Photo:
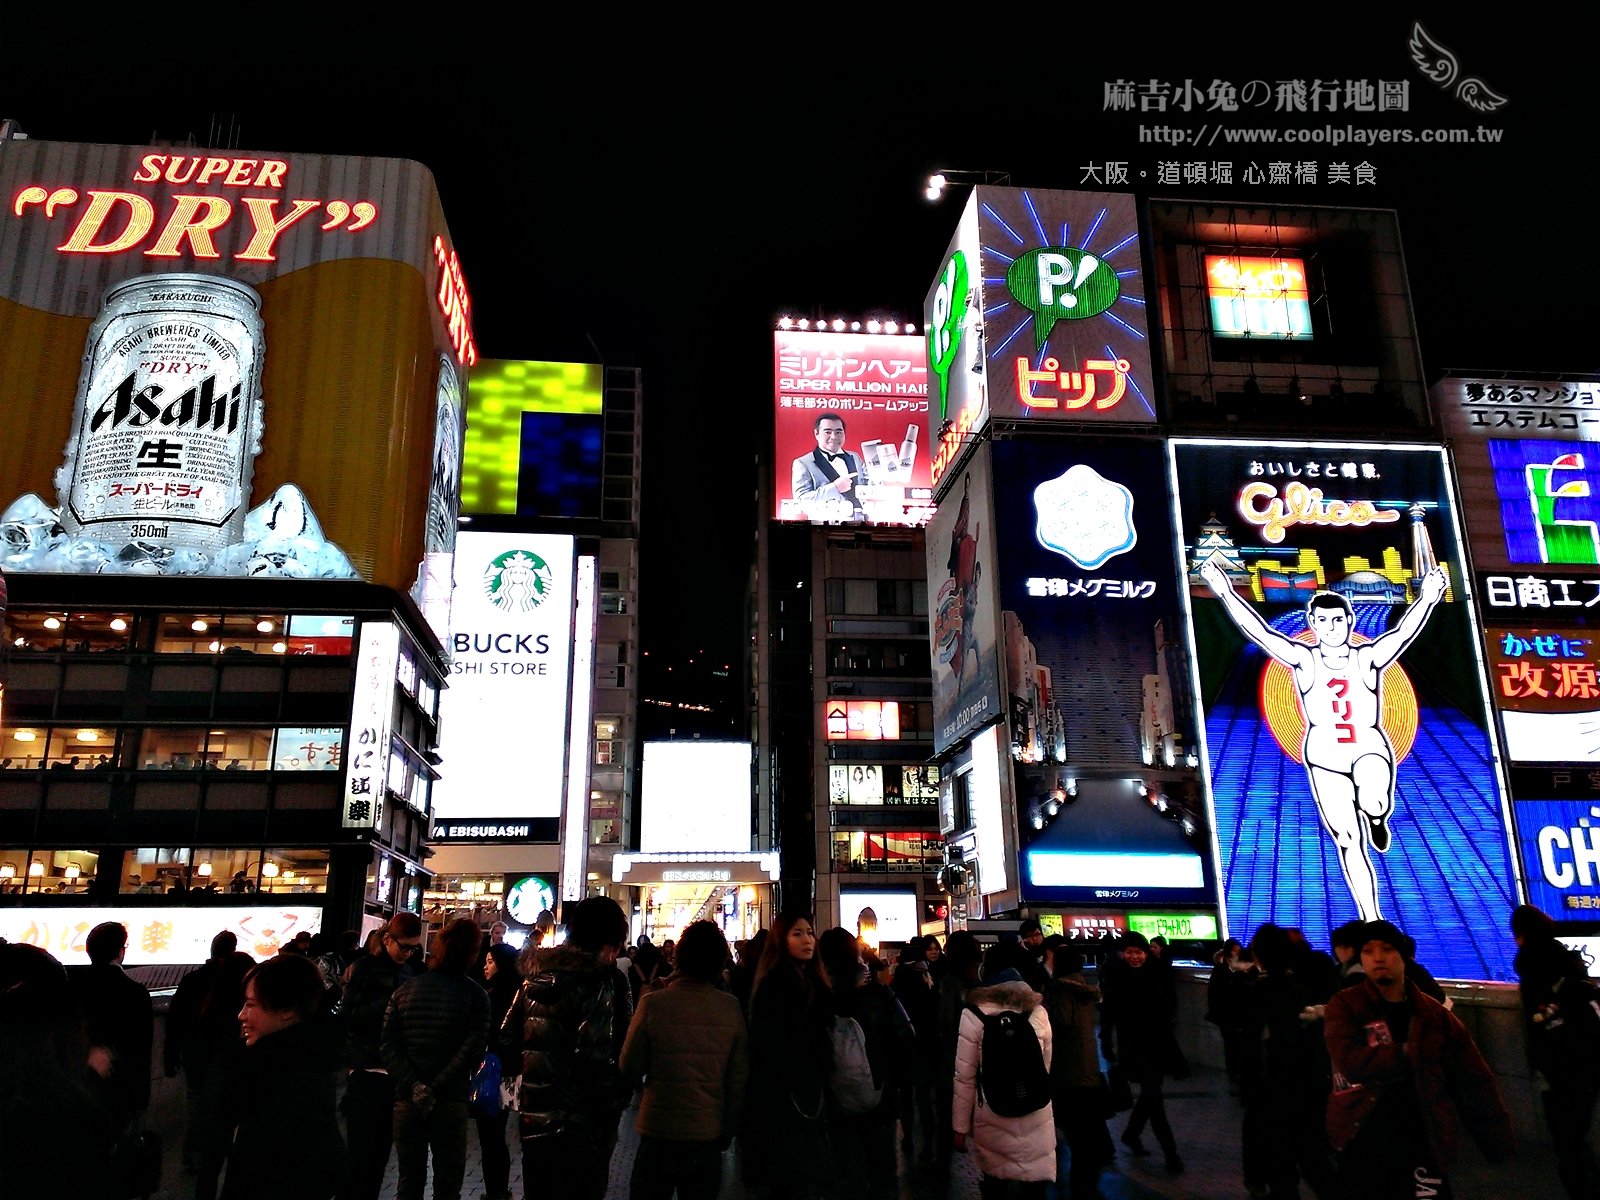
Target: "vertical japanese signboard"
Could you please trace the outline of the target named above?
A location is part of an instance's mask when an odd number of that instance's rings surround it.
[[[400,655],[400,633],[397,625],[386,622],[366,622],[361,627],[352,707],[341,825],[345,828],[377,828],[381,817],[389,766],[395,696]]]
[[[1170,445],[1196,684],[1203,703],[1202,739],[1221,861],[1224,908],[1230,934],[1244,938],[1265,921],[1323,931],[1355,918],[1388,918],[1417,936],[1419,958],[1444,977],[1511,979],[1506,926],[1519,891],[1504,779],[1489,721],[1482,646],[1464,581],[1457,511],[1443,449],[1426,446],[1232,442],[1176,439]]]
[[[989,418],[1097,423],[1146,423],[1156,421],[1136,204],[1132,195],[979,186],[971,194],[956,235],[925,300],[923,317],[930,369],[930,425],[936,494],[941,493],[943,472],[960,457],[964,436],[980,429]]]
[[[1017,438],[994,443],[994,479],[1012,755],[1017,783],[1023,898],[1050,903],[1211,903],[1211,830],[1197,775],[1192,772],[1193,714],[1187,659],[1181,648],[1182,615],[1163,447],[1158,440]],[[1158,769],[1167,781],[1139,790],[1134,781],[1146,766]]]
[[[928,419],[928,374],[922,343],[915,337],[788,330],[775,333],[775,406],[776,520],[921,526],[932,514],[929,454],[923,439]]]
[[[965,462],[927,531],[926,548],[931,617],[934,735],[935,752],[940,754],[1003,715],[1000,687],[999,619],[995,556],[996,534],[991,486],[990,446],[984,445]]]

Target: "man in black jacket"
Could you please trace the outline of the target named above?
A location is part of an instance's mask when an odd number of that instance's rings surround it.
[[[393,1140],[395,1090],[382,1060],[381,1043],[384,1020],[391,996],[400,985],[427,969],[420,961],[422,922],[415,913],[401,912],[391,919],[384,928],[382,953],[357,959],[340,1005],[339,1016],[344,1028],[344,1055],[349,1074],[343,1105],[349,1151],[349,1170],[339,1200],[378,1200]]]
[[[125,975],[122,968],[127,942],[127,929],[119,922],[106,922],[92,928],[84,942],[92,965],[69,969],[69,984],[85,1023],[89,1046],[89,1065],[95,1074],[96,1093],[114,1131],[121,1132],[133,1115],[149,1107],[153,1034],[153,1009],[148,990]]]
[[[568,918],[566,944],[535,950],[524,981],[502,1027],[499,1044],[503,1073],[523,1075],[518,1109],[526,1178],[539,1178],[547,1194],[569,1200],[599,1200],[606,1193],[610,1157],[616,1141],[619,1118],[631,1092],[619,1069],[621,1051],[632,1014],[631,991],[614,962],[628,932],[627,918],[614,900],[593,896],[576,905]]]
[[[244,1001],[244,977],[256,963],[249,955],[237,951],[237,939],[233,932],[224,929],[213,938],[208,962],[182,978],[166,1014],[163,1048],[165,1075],[173,1078],[181,1067],[185,1074],[187,1095],[187,1119],[182,1148],[187,1169],[204,1171],[214,1178],[221,1163],[206,1168],[200,1160],[205,1108],[202,1098],[208,1073],[217,1055],[230,1048],[240,1038],[239,1013]]]
[[[485,989],[465,974],[475,962],[482,935],[473,921],[460,918],[446,927],[434,942],[427,973],[400,986],[391,997],[383,1030],[381,1053],[395,1092],[394,1134],[399,1160],[398,1200],[423,1200],[430,1146],[433,1154],[435,1200],[459,1196],[465,1168],[470,1080],[484,1054],[489,1034],[489,1002]]]

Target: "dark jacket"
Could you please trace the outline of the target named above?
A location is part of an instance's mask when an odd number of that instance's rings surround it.
[[[666,987],[643,993],[627,1034],[620,1065],[629,1080],[643,1080],[644,1088],[635,1129],[643,1136],[679,1141],[715,1141],[736,1133],[748,1072],[747,1034],[738,1000],[709,983],[676,974]]]
[[[416,973],[413,963],[395,964],[386,952],[362,957],[356,961],[340,1002],[338,1017],[344,1033],[344,1066],[353,1069],[378,1069],[384,1066],[381,1049],[384,1020],[392,995],[399,986],[413,978]]]
[[[1142,967],[1134,969],[1119,961],[1108,963],[1103,974],[1101,1040],[1108,1060],[1117,1062],[1132,1080],[1173,1073],[1180,1061],[1173,1029],[1175,1001],[1170,968],[1158,966],[1152,956]]]
[[[103,1103],[115,1122],[149,1106],[150,1098],[153,1034],[153,1006],[147,988],[128,978],[117,963],[68,968],[69,986],[84,1022],[89,1047],[106,1047],[112,1054],[112,1074],[95,1085]]]
[[[198,1082],[203,1079],[212,1059],[240,1038],[239,1014],[244,999],[243,978],[255,964],[248,954],[236,951],[231,954],[212,959],[183,978],[169,1004],[166,1016],[163,1048],[164,1068],[169,1077],[175,1075],[181,1066]]]
[[[503,1078],[522,1074],[519,1102],[524,1140],[565,1131],[608,1137],[630,1096],[618,1065],[631,1016],[631,994],[622,972],[593,953],[565,944],[535,951],[531,970],[506,1015],[498,1039]]]
[[[930,1049],[937,1045],[939,1025],[939,994],[926,963],[919,962],[914,964],[901,964],[895,970],[891,983],[893,991],[914,1027],[918,1044]]]
[[[777,1182],[831,1184],[833,1172],[822,1121],[826,1111],[826,1080],[831,1070],[831,996],[824,987],[810,993],[801,974],[784,959],[755,985],[751,1000],[750,1039],[751,1070],[741,1142],[744,1146],[746,1182],[754,1184]]]
[[[1553,937],[1526,940],[1513,962],[1519,976],[1528,1062],[1533,1069],[1542,1073],[1553,1088],[1594,1086],[1600,1075],[1600,1014],[1591,1006],[1600,1003],[1600,993],[1589,980],[1583,957]]]
[[[1492,1163],[1515,1153],[1511,1121],[1489,1068],[1460,1020],[1425,994],[1408,977],[1407,995],[1413,1007],[1409,1033],[1403,1044],[1390,1039],[1379,990],[1371,981],[1343,989],[1327,1002],[1324,1032],[1334,1075],[1327,1111],[1328,1134],[1335,1149],[1346,1149],[1389,1088],[1411,1082],[1421,1112],[1422,1124],[1439,1168],[1447,1171],[1458,1153],[1463,1123]]]
[[[918,1053],[918,1033],[896,994],[888,987],[870,980],[864,986],[848,987],[835,980],[831,1001],[834,1017],[854,1019],[861,1027],[875,1084],[883,1090],[878,1109],[860,1116],[835,1112],[835,1119],[854,1121],[891,1122],[896,1119],[900,1092],[913,1078]],[[937,1019],[937,993],[925,988],[934,998]]]
[[[1081,974],[1051,979],[1045,989],[1044,1000],[1051,1027],[1052,1049],[1051,1079],[1053,1093],[1075,1088],[1098,1088],[1102,1082],[1095,1042],[1096,1008],[1100,998],[1100,989],[1086,983]]]
[[[1330,1074],[1322,1022],[1316,1012],[1321,984],[1314,978],[1310,983],[1294,970],[1250,975],[1244,992],[1241,1017],[1251,1055],[1243,1065],[1248,1097],[1276,1105],[1312,1095],[1319,1109],[1330,1091]]]
[[[228,1168],[220,1200],[327,1200],[342,1183],[346,1154],[336,1117],[337,1031],[324,1017],[292,1026],[261,1038],[251,1047],[239,1042],[219,1057],[206,1083],[206,1110],[211,1116],[210,1140],[219,1149],[227,1148]]]
[[[489,997],[485,989],[458,971],[434,970],[401,985],[392,995],[385,1018],[381,1046],[382,1059],[394,1085],[397,1100],[410,1100],[415,1084],[425,1084],[439,1101],[465,1101],[469,1098],[471,1077],[482,1059],[490,1033]]]

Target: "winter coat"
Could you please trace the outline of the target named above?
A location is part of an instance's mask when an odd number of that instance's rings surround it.
[[[896,968],[891,983],[893,993],[897,997],[914,1027],[919,1044],[930,1050],[936,1046],[938,1036],[939,996],[926,963],[902,964]]]
[[[594,953],[569,944],[535,950],[531,968],[505,1017],[498,1040],[503,1077],[523,1076],[518,1105],[524,1139],[566,1132],[609,1137],[630,1096],[618,1064],[632,1013],[631,996],[624,974]]]
[[[1137,970],[1119,962],[1108,964],[1104,972],[1101,1038],[1107,1060],[1117,1062],[1132,1081],[1173,1073],[1181,1061],[1173,1029],[1175,1002],[1170,968],[1156,966],[1149,960]]]
[[[679,975],[665,988],[644,993],[629,1027],[621,1058],[621,1072],[631,1080],[643,1080],[644,1088],[635,1130],[641,1135],[675,1141],[714,1141],[736,1133],[748,1072],[748,1038],[738,1000],[710,984]]]
[[[1295,970],[1249,977],[1242,1005],[1242,1022],[1252,1056],[1243,1064],[1245,1079],[1260,1086],[1249,1093],[1277,1102],[1312,1096],[1319,1109],[1330,1091],[1330,1073],[1322,1022],[1310,1012],[1319,1001],[1316,981],[1308,983]]]
[[[1552,937],[1527,939],[1513,962],[1519,977],[1524,1020],[1525,1041],[1530,1067],[1541,1073],[1552,1087],[1594,1087],[1597,1078],[1596,1061],[1600,1056],[1600,1031],[1593,1020],[1574,1019],[1572,1005],[1587,1005],[1600,999],[1600,995],[1589,981],[1582,956]]]
[[[68,968],[69,987],[85,1023],[89,1047],[106,1047],[112,1055],[112,1071],[108,1079],[92,1081],[103,1105],[117,1123],[135,1111],[147,1109],[150,1103],[153,1039],[153,1005],[147,988],[127,977],[120,965],[115,962]]]
[[[390,1000],[395,990],[417,974],[412,963],[395,964],[386,952],[359,958],[352,967],[350,980],[345,987],[337,1015],[344,1033],[344,1065],[352,1069],[366,1070],[383,1068],[381,1045],[384,1022]]]
[[[915,1029],[902,1004],[890,988],[871,980],[861,986],[852,987],[835,980],[831,1007],[835,1019],[852,1019],[861,1027],[874,1082],[881,1090],[880,1104],[873,1112],[858,1115],[835,1111],[832,1119],[874,1124],[893,1121],[898,1117],[900,1090],[909,1084],[915,1073],[917,1055],[921,1054]]]
[[[1329,1000],[1324,1017],[1326,1043],[1332,1061],[1334,1091],[1327,1104],[1328,1135],[1335,1149],[1341,1150],[1350,1144],[1389,1086],[1410,1079],[1420,1108],[1423,1125],[1439,1169],[1447,1171],[1459,1151],[1463,1123],[1492,1163],[1516,1152],[1510,1119],[1490,1070],[1462,1023],[1408,979],[1405,988],[1413,1009],[1408,1037],[1403,1044],[1391,1041],[1378,988],[1369,981],[1342,990]]]
[[[1072,1088],[1097,1088],[1102,1084],[1096,1042],[1096,1007],[1100,999],[1100,989],[1086,983],[1081,973],[1051,979],[1044,994],[1044,1001],[1052,1032],[1053,1056],[1051,1072],[1053,1094]]]
[[[1244,1023],[1246,995],[1257,972],[1253,971],[1237,971],[1224,961],[1214,967],[1207,986],[1207,1009],[1204,1019],[1226,1033],[1232,1033],[1240,1029]]]
[[[205,1086],[211,1144],[227,1151],[229,1165],[220,1200],[327,1200],[342,1184],[346,1155],[336,1116],[337,1030],[322,1019],[296,1024],[260,1038],[253,1047],[238,1042],[218,1058]]]
[[[182,978],[168,1007],[163,1044],[164,1068],[169,1077],[175,1075],[181,1065],[196,1080],[203,1079],[212,1059],[240,1038],[238,1014],[243,1005],[243,978],[255,964],[248,954],[236,952],[213,959]]]
[[[983,1100],[981,1086],[984,1023],[969,1009],[961,1014],[954,1088],[953,1132],[971,1135],[978,1167],[983,1174],[997,1178],[1022,1181],[1053,1181],[1056,1177],[1056,1134],[1051,1104],[1021,1117],[1003,1117],[994,1113]],[[1039,1039],[1046,1069],[1052,1066],[1052,1026],[1040,996],[1025,982],[1014,981],[971,989],[967,1001],[988,1016],[1004,1011],[1028,1014],[1030,1024]]]
[[[439,1101],[465,1101],[469,1098],[471,1077],[482,1059],[490,1033],[489,997],[485,989],[458,971],[435,970],[401,985],[391,996],[382,1033],[381,1054],[399,1100],[410,1100],[415,1083],[423,1083]]]
[[[832,1184],[832,1164],[825,1135],[826,1080],[831,1070],[830,998],[826,988],[808,989],[804,977],[787,961],[781,961],[754,986],[751,999],[750,1040],[750,1074],[741,1139],[745,1149],[746,1182],[753,1184],[778,1182]]]

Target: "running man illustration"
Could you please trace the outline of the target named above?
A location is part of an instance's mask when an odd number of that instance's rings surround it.
[[[1322,821],[1337,846],[1342,872],[1363,921],[1381,920],[1375,875],[1367,846],[1386,853],[1391,842],[1388,822],[1394,807],[1396,754],[1382,724],[1381,675],[1419,636],[1447,588],[1446,569],[1434,564],[1423,576],[1416,598],[1395,628],[1362,645],[1351,645],[1354,615],[1350,602],[1337,592],[1319,591],[1307,603],[1307,622],[1315,643],[1298,642],[1276,631],[1235,591],[1220,556],[1214,554],[1200,569],[1201,577],[1245,637],[1292,672],[1306,726],[1302,758]]]

